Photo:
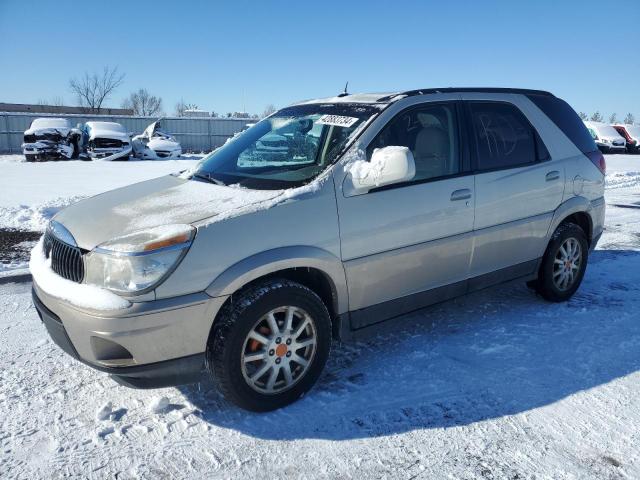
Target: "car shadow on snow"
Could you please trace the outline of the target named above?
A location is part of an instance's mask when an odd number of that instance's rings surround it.
[[[181,391],[199,410],[201,418],[212,424],[264,439],[284,440],[313,438],[339,440],[394,434],[419,429],[452,427],[523,412],[550,404],[576,393],[606,384],[640,369],[640,252],[631,250],[602,250],[593,252],[583,285],[568,303],[552,304],[537,297],[520,282],[505,284],[456,300],[428,308],[394,321],[392,330],[365,343],[335,344],[327,367],[317,386],[297,403],[275,412],[260,414],[246,412],[226,403],[212,383],[181,387]]]

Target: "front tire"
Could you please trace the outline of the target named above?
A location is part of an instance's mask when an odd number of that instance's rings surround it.
[[[233,296],[232,301],[223,307],[208,340],[207,357],[208,368],[226,398],[240,407],[251,411],[264,412],[283,407],[297,400],[312,388],[322,372],[329,354],[331,341],[331,320],[326,307],[318,295],[303,285],[286,279],[272,279],[249,288]]]
[[[557,302],[563,302],[572,297],[580,285],[586,269],[588,258],[588,242],[584,231],[578,225],[571,223],[566,223],[559,226],[552,237],[542,260],[537,281],[535,283],[534,287],[539,294],[548,301]]]

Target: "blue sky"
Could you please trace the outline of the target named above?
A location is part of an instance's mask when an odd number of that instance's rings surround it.
[[[68,88],[69,78],[102,69],[104,65],[117,66],[126,74],[125,82],[107,103],[117,107],[128,93],[141,86],[162,97],[168,114],[180,98],[219,113],[242,110],[260,113],[269,102],[281,107],[300,99],[337,94],[348,79],[351,92],[388,91],[426,87],[463,86],[502,86],[546,89],[567,100],[577,111],[625,114],[631,112],[640,119],[640,9],[637,0],[607,2],[544,0],[522,2],[506,1],[369,2],[237,1],[230,2],[155,1],[46,1],[0,0],[0,101],[30,103],[59,96],[68,104],[76,103]]]

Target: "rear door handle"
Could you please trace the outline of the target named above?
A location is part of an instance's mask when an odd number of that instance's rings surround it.
[[[546,174],[546,181],[552,181],[556,180],[560,178],[560,172],[558,171],[551,171]]]
[[[469,189],[461,189],[453,192],[452,193],[450,198],[452,202],[453,201],[466,200],[471,198],[471,190]]]

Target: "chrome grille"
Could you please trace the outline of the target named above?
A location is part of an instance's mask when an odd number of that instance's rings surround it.
[[[44,238],[44,251],[46,258],[51,258],[51,267],[53,271],[62,277],[77,283],[81,283],[84,277],[84,267],[82,255],[82,251],[77,247],[66,244],[47,231]]]

